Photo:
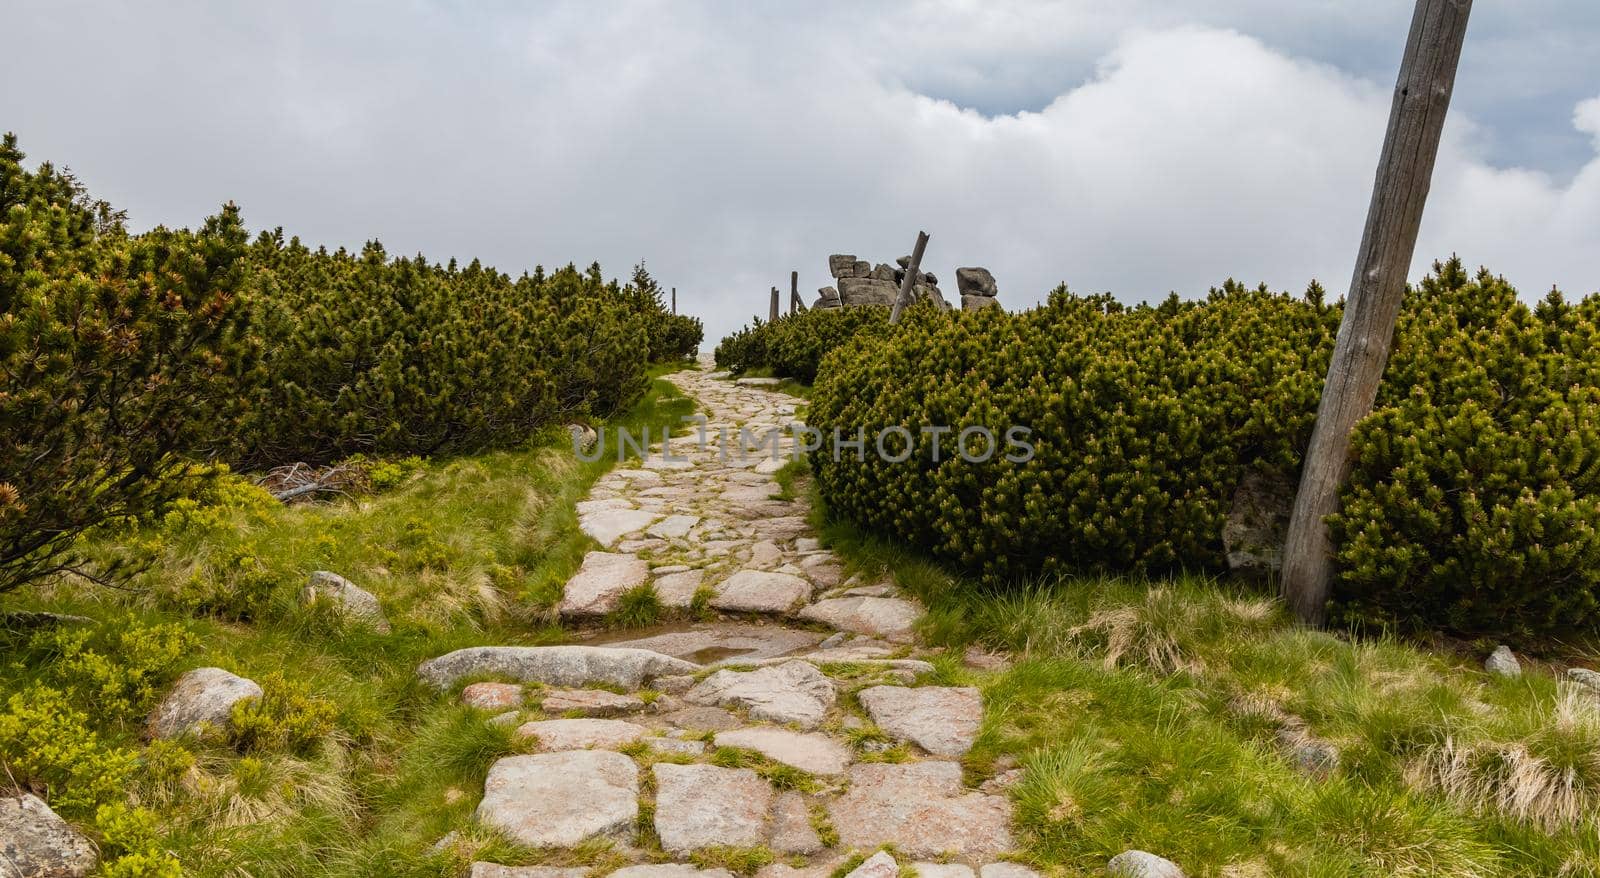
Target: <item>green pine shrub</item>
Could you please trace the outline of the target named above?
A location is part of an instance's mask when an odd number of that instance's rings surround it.
[[[250,240],[232,204],[194,231],[161,229],[130,236],[119,213],[48,164],[28,172],[13,135],[0,144],[0,592],[67,572],[105,580],[125,578],[140,552],[92,565],[78,554],[79,536],[94,529],[199,509],[182,505],[227,471],[219,462],[247,472],[290,463],[324,464],[357,456],[400,462],[368,473],[377,489],[406,478],[409,458],[520,446],[561,423],[610,417],[644,395],[650,363],[692,357],[702,338],[699,320],[669,313],[658,286],[641,263],[627,285],[604,280],[598,265],[511,277],[479,263],[438,265],[420,256],[394,259],[375,241],[355,253],[311,248],[277,230]],[[193,590],[197,609],[224,618],[248,619],[272,583],[252,580],[237,599],[198,579]]]
[[[0,141],[0,383],[0,592],[54,573],[81,570],[74,546],[79,535],[102,523],[164,507],[185,493],[192,458],[218,453],[240,411],[239,381],[252,370],[256,343],[250,331],[245,260],[246,238],[237,209],[230,204],[197,231],[157,229],[137,237],[126,234],[120,214],[90,196],[74,178],[45,164],[30,173],[13,134]]]
[[[810,383],[815,381],[822,358],[859,335],[878,337],[887,333],[890,308],[883,306],[854,306],[841,308],[817,309],[781,316],[776,322],[764,323],[758,319],[751,325],[725,338],[714,353],[718,368],[739,372],[755,369],[768,369],[775,375]]]
[[[1534,309],[1518,301],[1515,289],[1484,270],[1472,277],[1453,259],[1407,293],[1378,407],[1354,432],[1352,474],[1331,525],[1339,563],[1336,608],[1343,619],[1519,637],[1566,637],[1592,632],[1600,614],[1600,296],[1571,305],[1555,292]]]
[[[830,508],[872,531],[898,538],[996,584],[1057,570],[1152,573],[1224,569],[1221,530],[1236,485],[1252,469],[1295,480],[1309,435],[1341,308],[1324,304],[1319,287],[1296,299],[1228,283],[1202,301],[1126,307],[1105,296],[1080,297],[1059,289],[1038,310],[947,314],[917,307],[896,331],[858,334],[823,360],[808,420],[826,435],[862,429],[868,440],[890,426],[1028,427],[1034,458],[966,463],[953,455],[954,435],[943,436],[944,460],[931,462],[931,437],[918,435],[911,459],[897,464],[874,454],[812,455],[817,484]],[[1600,295],[1569,304],[1557,293],[1530,309],[1505,282],[1483,271],[1472,278],[1454,258],[1408,293],[1375,411],[1356,428],[1351,477],[1331,524],[1337,555],[1336,616],[1344,620],[1530,639],[1593,633],[1600,610]],[[772,360],[783,333],[760,324],[724,341],[725,351]]]
[[[1204,301],[1126,308],[1105,295],[1081,297],[1059,288],[1042,308],[1014,315],[995,310],[947,313],[921,306],[909,310],[900,330],[882,339],[858,338],[826,359],[808,421],[830,438],[836,429],[848,439],[859,426],[869,441],[887,427],[904,426],[916,434],[912,456],[897,464],[874,454],[813,455],[818,484],[831,509],[997,582],[1036,571],[1209,569],[1221,564],[1221,529],[1233,488],[1249,466],[1288,470],[1307,438],[1320,381],[1313,376],[1326,360],[1339,314],[1316,296],[1300,299],[1229,283]],[[932,462],[934,437],[918,433],[921,426],[990,429],[1002,445],[986,463],[970,463],[955,456],[955,433],[940,438],[941,462]],[[1014,425],[1028,428],[1035,455],[1027,463],[1006,460],[1005,436]]]

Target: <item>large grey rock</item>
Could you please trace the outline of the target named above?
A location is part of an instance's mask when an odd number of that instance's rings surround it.
[[[818,297],[814,302],[812,308],[825,308],[840,307],[842,303],[837,289],[832,286],[827,286],[818,289]]]
[[[986,268],[978,267],[961,267],[956,269],[956,276],[957,292],[963,296],[995,297],[998,293],[996,281],[991,273]]]
[[[849,791],[829,805],[830,816],[842,846],[871,849],[890,844],[906,856],[932,858],[950,852],[965,860],[991,858],[1015,847],[1011,831],[1012,809],[1008,798],[967,791],[962,784],[962,768],[957,762],[925,761],[899,764],[879,763],[858,764],[851,769]]]
[[[987,308],[1000,308],[997,298],[985,296],[978,296],[964,294],[960,296],[963,311],[975,311]]]
[[[856,257],[852,254],[835,254],[828,257],[830,275],[835,278],[853,276]]]
[[[813,586],[806,579],[787,573],[744,569],[735,573],[717,586],[716,595],[710,603],[713,608],[733,612],[778,613],[787,612],[811,596]]]
[[[853,266],[853,273],[856,278],[870,278],[873,267],[869,261],[861,260],[857,260]]]
[[[898,286],[891,281],[878,280],[866,277],[847,277],[839,279],[839,293],[842,304],[848,306],[871,305],[892,305],[898,296]]]
[[[581,687],[597,684],[608,684],[636,690],[648,680],[658,676],[693,673],[700,669],[696,664],[645,650],[570,645],[537,647],[509,646],[468,647],[430,660],[419,666],[418,675],[422,680],[438,689],[447,689],[463,678],[477,675],[505,677],[523,682],[538,682],[556,686]]]
[[[476,812],[478,821],[500,830],[517,843],[531,847],[571,847],[597,835],[629,839],[637,817],[639,786],[637,765],[626,756],[608,751],[579,751],[502,757],[489,768],[483,798]]]
[[[390,630],[390,625],[376,596],[358,587],[343,577],[329,571],[316,571],[310,575],[308,583],[301,591],[301,604],[309,606],[325,602],[336,608],[344,617],[369,625],[375,630],[387,634]]]
[[[913,743],[935,756],[960,757],[972,747],[982,719],[982,702],[978,689],[967,687],[920,687],[876,686],[862,690],[858,695],[860,702],[877,725],[893,737]]]
[[[1131,850],[1114,856],[1107,864],[1107,873],[1114,878],[1186,878],[1185,874],[1175,863],[1150,853],[1138,850]]]
[[[923,608],[917,603],[903,599],[866,596],[824,599],[802,609],[799,614],[800,618],[825,624],[840,630],[883,637],[896,642],[908,642],[912,639],[915,622],[923,615]]]
[[[1485,662],[1485,668],[1487,672],[1493,675],[1506,678],[1515,678],[1520,677],[1521,673],[1520,663],[1513,652],[1508,646],[1501,644],[1496,647]]]
[[[642,726],[621,720],[590,718],[567,718],[524,723],[515,733],[517,737],[534,737],[543,749],[550,751],[564,751],[590,749],[616,749],[636,741],[650,734],[650,730]]]
[[[790,791],[779,795],[773,806],[768,846],[777,853],[809,856],[822,851],[825,847],[812,821],[805,797],[797,792]]]
[[[802,733],[776,727],[752,727],[717,733],[713,743],[719,747],[732,747],[755,751],[773,760],[812,774],[821,775],[842,775],[851,763],[851,752],[844,746],[828,736],[815,733]]]
[[[54,813],[44,801],[30,794],[0,797],[0,876],[27,878],[80,878],[94,872],[98,862],[95,846]]]
[[[1296,487],[1289,479],[1280,475],[1269,475],[1253,470],[1246,473],[1235,490],[1230,511],[1221,532],[1228,566],[1235,574],[1257,578],[1269,577],[1281,568],[1283,547]]]
[[[683,697],[691,703],[746,709],[752,718],[778,723],[795,723],[804,728],[815,728],[837,698],[831,681],[811,664],[800,661],[791,661],[774,667],[765,667],[746,672],[720,670],[705,679]]]
[[[473,862],[468,878],[585,878],[588,869],[580,867],[520,866],[508,866],[484,862]]]
[[[868,276],[876,280],[881,280],[898,283],[897,273],[893,266],[886,264],[877,264]]]
[[[653,767],[657,788],[654,824],[663,848],[670,853],[682,854],[708,847],[753,847],[762,844],[773,795],[770,785],[752,770],[723,768],[714,765],[658,763]]]
[[[156,738],[171,738],[198,731],[203,727],[219,730],[229,727],[234,706],[246,700],[262,698],[264,692],[257,683],[219,668],[207,667],[191,670],[180,677],[172,690],[154,711],[149,720],[150,735]]]
[[[566,583],[560,607],[561,615],[568,617],[591,617],[604,615],[616,609],[624,593],[646,582],[650,573],[648,563],[635,555],[593,551],[586,553],[579,571]]]

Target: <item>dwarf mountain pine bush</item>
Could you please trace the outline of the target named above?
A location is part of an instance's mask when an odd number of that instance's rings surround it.
[[[604,281],[598,265],[510,277],[478,263],[437,265],[421,257],[393,258],[375,241],[355,253],[311,248],[277,230],[251,241],[231,204],[199,229],[127,234],[120,213],[89,196],[77,180],[46,165],[27,172],[14,137],[7,135],[0,154],[0,592],[65,570],[85,570],[73,548],[79,535],[104,523],[159,515],[221,470],[195,462],[216,458],[250,470],[292,462],[323,463],[359,453],[384,457],[462,453],[519,445],[555,423],[612,416],[645,393],[650,362],[689,357],[702,339],[698,320],[667,313],[659,288],[641,263],[627,285]]]
[[[1342,309],[1323,303],[1319,287],[1299,299],[1229,282],[1202,301],[1126,307],[1105,296],[1077,296],[1059,288],[1041,308],[1014,314],[913,309],[898,330],[858,334],[823,359],[808,421],[823,432],[874,436],[887,427],[985,427],[998,436],[1015,425],[1030,429],[1033,459],[1014,463],[998,453],[979,464],[957,458],[954,432],[944,435],[937,463],[930,435],[917,435],[911,457],[898,463],[876,454],[812,455],[819,488],[831,508],[869,529],[901,539],[995,583],[1052,570],[1159,572],[1223,568],[1221,530],[1235,487],[1249,469],[1296,479]],[[1600,610],[1600,295],[1571,304],[1555,293],[1534,309],[1522,304],[1509,284],[1485,272],[1471,277],[1454,258],[1408,292],[1377,407],[1355,432],[1353,471],[1332,527],[1338,560],[1337,614],[1345,620],[1543,639],[1594,631]],[[770,361],[780,333],[773,324],[745,331],[737,343]]]
[[[232,204],[196,231],[157,229],[138,237],[126,234],[119,213],[91,198],[74,178],[46,164],[29,173],[13,135],[0,142],[0,455],[0,592],[79,564],[72,548],[78,536],[97,524],[163,507],[184,493],[190,454],[214,454],[241,413],[240,381],[252,371],[257,343],[248,324],[246,235]]]
[[[777,321],[764,323],[759,320],[724,339],[715,352],[717,367],[737,371],[753,369],[770,369],[774,374],[810,383],[816,379],[822,357],[859,335],[880,336],[887,333],[890,308],[879,306],[854,306],[846,308],[817,309],[781,316]]]

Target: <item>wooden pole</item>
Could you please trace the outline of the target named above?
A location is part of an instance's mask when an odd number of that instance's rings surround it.
[[[797,312],[799,304],[798,283],[798,271],[791,271],[791,286],[789,312],[791,315]]]
[[[1333,576],[1333,556],[1325,518],[1337,510],[1339,493],[1350,469],[1349,450],[1352,428],[1372,409],[1389,352],[1457,69],[1472,0],[1418,0],[1398,79],[1366,224],[1286,537],[1281,587],[1284,600],[1304,623],[1322,625]]]
[[[775,286],[771,288],[770,297],[769,322],[776,322],[779,318],[780,307],[779,306],[779,295],[778,290]]]
[[[891,312],[890,323],[897,324],[903,311],[912,301],[912,292],[920,274],[920,264],[929,236],[920,230],[903,279],[900,290]]]
[[[671,287],[671,306],[672,312],[675,316],[677,314],[676,297],[676,287]]]

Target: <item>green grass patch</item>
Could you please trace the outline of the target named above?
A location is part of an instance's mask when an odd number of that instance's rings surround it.
[[[829,521],[819,504],[816,519],[828,544],[864,580],[890,574],[929,607],[920,632],[932,643],[950,648],[933,675],[939,682],[980,686],[986,711],[977,743],[965,760],[970,778],[987,777],[1002,758],[1021,759],[1023,779],[1012,789],[1026,861],[1069,874],[1097,874],[1110,856],[1132,847],[1160,853],[1194,875],[1414,876],[1600,875],[1600,698],[1532,665],[1518,681],[1489,677],[1472,657],[1407,640],[1304,629],[1292,623],[1271,593],[1199,575],[1150,580],[1096,576],[1063,576],[986,588],[900,546],[864,536],[848,523]],[[1283,729],[1299,729],[1338,748],[1339,766],[1323,779],[1297,771],[1279,738]],[[969,671],[952,658],[969,644],[1011,653],[1018,662],[999,674]],[[845,729],[863,760],[893,758],[874,728]]]
[[[122,590],[64,580],[4,595],[0,613],[47,611],[88,617],[91,623],[53,628],[35,616],[0,628],[0,777],[38,791],[103,844],[110,856],[169,851],[189,876],[455,876],[475,858],[510,864],[615,866],[623,859],[609,842],[558,853],[524,851],[472,821],[488,767],[499,757],[528,749],[504,727],[419,683],[417,664],[454,649],[481,644],[544,644],[566,639],[553,610],[561,588],[593,543],[578,530],[574,505],[616,460],[577,461],[565,433],[551,434],[522,449],[402,465],[378,493],[284,507],[238,476],[158,521],[96,535],[88,552],[103,561],[124,557],[147,567]],[[143,720],[183,669],[216,665],[263,683],[268,698],[242,711],[237,729],[202,740],[146,743]],[[298,593],[313,570],[333,570],[377,595],[394,630],[387,635],[342,619],[325,607],[301,608]],[[657,376],[647,397],[611,427],[681,431],[695,404]],[[653,617],[653,595],[631,596],[618,622]],[[97,817],[97,805],[130,807],[129,814]],[[430,848],[452,830],[455,841],[437,853]]]

